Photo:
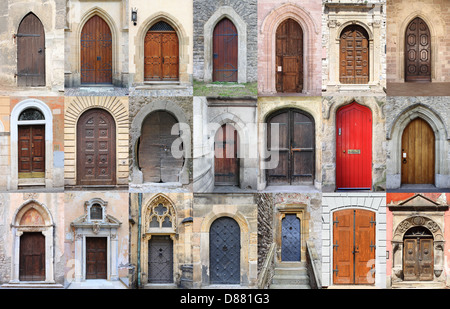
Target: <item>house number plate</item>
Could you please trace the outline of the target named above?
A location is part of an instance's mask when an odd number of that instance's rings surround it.
[[[360,154],[360,149],[349,149],[348,152],[348,154]]]

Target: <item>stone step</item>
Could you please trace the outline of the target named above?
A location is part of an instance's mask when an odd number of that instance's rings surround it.
[[[294,274],[290,275],[274,275],[272,279],[272,283],[275,284],[280,284],[297,285],[301,285],[305,284],[305,285],[309,284],[309,277],[306,275],[297,275]]]
[[[274,284],[270,285],[269,289],[310,289],[310,286],[308,285],[297,285],[279,284]]]
[[[298,274],[299,275],[307,275],[307,269],[305,268],[295,268],[291,267],[287,268],[282,268],[276,267],[274,270],[275,274],[284,275]]]
[[[177,288],[176,284],[146,284],[144,287],[144,289],[177,289]]]
[[[5,284],[1,285],[2,290],[4,287],[5,289],[9,288],[16,289],[63,289],[64,287],[63,285],[54,283],[7,283],[9,284]]]

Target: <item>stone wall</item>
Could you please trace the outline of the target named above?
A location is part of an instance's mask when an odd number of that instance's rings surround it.
[[[204,33],[204,26],[213,15],[216,14],[229,17],[225,12],[224,7],[229,7],[245,22],[247,31],[246,36],[247,38],[245,46],[239,46],[239,54],[243,53],[241,48],[246,48],[246,59],[240,59],[239,64],[243,63],[246,68],[246,79],[242,76],[238,77],[239,79],[244,78],[242,82],[257,82],[257,54],[258,50],[257,41],[257,0],[194,0],[194,49],[193,53],[194,57],[193,61],[194,65],[193,75],[195,80],[205,81],[205,57],[212,57],[205,54],[205,45],[210,45],[212,44],[212,35]],[[221,10],[224,10],[224,15],[220,14]],[[219,17],[215,24],[223,18]],[[209,42],[205,44],[205,40]]]

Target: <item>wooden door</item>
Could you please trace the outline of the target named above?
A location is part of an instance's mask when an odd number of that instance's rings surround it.
[[[342,32],[340,38],[340,82],[344,84],[367,84],[369,81],[369,38],[367,32],[360,26],[356,25],[352,25],[345,28]]]
[[[107,279],[107,237],[86,237],[86,279]]]
[[[401,180],[402,184],[434,184],[435,168],[435,136],[433,130],[427,122],[419,117],[410,122],[404,130],[402,135],[401,170]]]
[[[421,18],[417,17],[408,24],[405,35],[405,52],[404,56],[405,60],[405,82],[431,82],[431,37],[429,29],[426,23]]]
[[[416,237],[418,238],[405,238],[404,242],[403,265],[404,281],[429,281],[434,279],[434,250],[433,239]]]
[[[220,217],[213,222],[211,226],[209,235],[210,239],[210,284],[240,284],[240,232],[239,224],[233,219],[228,217]]]
[[[234,24],[229,19],[225,18],[218,22],[213,31],[213,81],[222,82],[238,82],[238,33]]]
[[[371,189],[372,183],[372,114],[370,109],[355,102],[338,109],[336,117],[336,185],[337,189]]]
[[[178,37],[174,29],[170,25],[163,21],[158,22],[149,29],[146,35],[144,45],[144,81],[177,81],[179,78],[179,46]]]
[[[40,20],[34,14],[30,13],[24,17],[20,24],[16,35],[17,41],[17,80],[18,86],[35,87],[46,86],[45,75],[45,33],[44,28]]]
[[[239,138],[237,130],[231,124],[223,124],[217,132],[215,136],[214,150],[215,154],[214,165],[215,185],[239,185],[239,161],[238,152]]]
[[[281,23],[277,29],[276,36],[276,86],[277,92],[286,92],[297,93],[302,92],[303,88],[303,33],[299,24],[292,19],[287,19]]]
[[[45,236],[40,232],[24,232],[20,238],[20,246],[19,269],[19,281],[45,281]]]
[[[116,185],[116,133],[115,122],[112,116],[106,111],[102,109],[90,109],[82,114],[79,119],[77,125],[77,185]]]
[[[81,84],[112,84],[112,38],[111,31],[107,23],[99,16],[95,15],[88,20],[83,27],[81,34],[80,50],[81,56]]]
[[[268,150],[278,152],[278,163],[275,168],[267,170],[267,181],[269,185],[291,185],[314,184],[315,162],[315,127],[314,120],[311,115],[301,111],[293,109],[288,109],[277,112],[268,117],[267,126],[268,137],[267,135]],[[272,125],[278,126],[279,130],[277,136],[275,129]]]
[[[296,214],[286,214],[282,220],[281,225],[281,261],[301,261],[301,223],[299,219]]]
[[[45,178],[45,125],[20,125],[18,128],[18,162],[19,166],[18,168],[19,178]]]
[[[375,213],[367,210],[355,209],[337,210],[333,215],[333,284],[373,284],[375,253],[375,230],[376,220]]]
[[[173,283],[173,242],[170,236],[152,236],[148,243],[149,247],[148,266],[148,283]]]
[[[139,166],[143,174],[144,182],[154,182],[158,183],[179,182],[179,176],[184,164],[184,157],[178,157],[178,154],[172,152],[172,145],[180,136],[178,131],[172,135],[172,127],[178,124],[177,119],[170,113],[163,111],[156,111],[147,116],[142,125],[138,154],[138,158]],[[180,152],[180,155],[183,149],[181,144]]]

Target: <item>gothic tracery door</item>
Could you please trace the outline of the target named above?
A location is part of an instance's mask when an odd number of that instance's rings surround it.
[[[83,27],[80,40],[81,60],[81,84],[112,84],[112,36],[111,31],[107,23],[99,16],[95,15],[88,20]]]

